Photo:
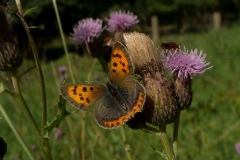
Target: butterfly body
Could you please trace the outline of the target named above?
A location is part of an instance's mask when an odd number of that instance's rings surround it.
[[[112,128],[121,126],[128,120],[134,116],[136,112],[141,112],[143,106],[145,101],[146,93],[145,89],[142,84],[137,81],[133,79],[126,79],[129,75],[133,73],[134,69],[133,63],[128,53],[126,48],[120,42],[116,42],[114,46],[110,61],[109,80],[106,85],[96,84],[81,84],[65,86],[61,87],[61,91],[62,95],[69,103],[83,111],[89,109],[92,105],[96,103],[95,110],[95,118],[97,122],[101,127],[106,128]]]
[[[112,97],[114,97],[118,94],[117,89],[114,85],[109,82],[107,82],[106,85],[107,88]]]

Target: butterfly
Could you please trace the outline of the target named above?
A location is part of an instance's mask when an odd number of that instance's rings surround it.
[[[62,95],[70,104],[79,109],[85,111],[89,109],[93,104],[96,104],[94,110],[95,120],[101,127],[106,128],[113,128],[122,126],[125,122],[132,118],[137,112],[141,112],[143,106],[145,102],[146,96],[146,92],[145,88],[141,83],[134,79],[126,78],[130,75],[134,73],[134,67],[133,62],[130,56],[126,47],[120,42],[116,42],[113,47],[110,62],[109,76],[109,80],[106,85],[98,84],[80,84],[64,86],[61,87],[61,91]]]

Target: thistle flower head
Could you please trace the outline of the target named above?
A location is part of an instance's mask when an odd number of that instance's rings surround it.
[[[68,70],[67,66],[63,65],[59,67],[58,70],[60,74],[60,75],[59,79],[61,83],[65,82],[65,81],[67,78],[67,70]]]
[[[205,61],[206,55],[205,53],[204,55],[202,49],[198,55],[198,49],[192,50],[191,50],[189,54],[185,48],[184,50],[176,49],[170,54],[165,54],[165,56],[163,58],[163,63],[166,68],[177,74],[178,78],[183,79],[188,77],[189,74],[191,78],[195,75],[204,73],[206,70],[211,68],[212,66],[209,67],[210,62],[206,63],[208,62]]]
[[[79,43],[88,42],[86,43],[93,42],[94,38],[98,38],[101,34],[103,30],[102,25],[102,21],[101,19],[97,19],[87,18],[78,22],[73,28],[73,33],[71,35],[72,39],[76,42]]]
[[[63,65],[59,67],[58,70],[61,74],[63,74],[67,72],[67,66]]]
[[[159,55],[157,52],[157,50],[152,40],[146,35],[142,33],[132,32],[134,33],[124,33],[123,36],[125,43],[132,58],[135,64],[135,73],[142,75],[144,71],[144,73],[146,73],[150,72],[151,74],[155,75],[155,72],[161,72],[163,69],[160,59]]]
[[[107,30],[109,30],[111,32],[121,31],[125,31],[125,30],[130,28],[132,26],[138,23],[139,21],[136,15],[135,16],[132,12],[128,11],[124,11],[120,10],[119,11],[113,12],[110,13],[110,18],[108,19],[107,20],[108,25]]]
[[[149,123],[157,126],[161,125],[165,125],[174,121],[179,114],[179,110],[177,106],[177,103],[173,94],[173,90],[169,86],[169,84],[167,84],[166,75],[156,47],[151,39],[147,35],[140,33],[135,32],[131,33],[124,33],[123,35],[124,41],[133,60],[135,67],[135,73],[140,74],[146,89],[147,96],[146,97],[146,101],[142,112],[145,120]],[[142,125],[144,125],[140,123]]]
[[[12,71],[20,67],[23,61],[23,56],[19,51],[18,44],[16,40],[13,35],[13,31],[11,26],[9,22],[2,6],[0,6],[0,70],[3,71]]]

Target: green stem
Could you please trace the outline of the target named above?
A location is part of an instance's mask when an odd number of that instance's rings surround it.
[[[42,101],[43,104],[42,109],[42,135],[46,135],[46,131],[45,127],[47,123],[47,112],[46,97],[46,93],[44,79],[40,63],[36,47],[34,40],[30,32],[30,29],[24,19],[22,15],[21,2],[20,0],[16,0],[16,4],[17,4],[19,10],[17,11],[15,11],[12,7],[8,6],[7,7],[15,13],[20,19],[23,25],[28,37],[29,43],[32,49],[33,54],[36,67],[39,78],[40,83],[41,87]],[[45,155],[47,159],[52,159],[51,152],[50,154],[48,139],[47,137],[43,137],[43,141],[40,140],[42,140],[42,136],[41,138],[38,138],[39,142],[42,142],[41,145],[40,145],[43,150],[44,154]],[[21,100],[19,102],[20,104],[22,100],[25,103],[25,102],[20,93],[19,96],[16,97],[17,100]],[[26,104],[24,104],[25,105],[26,107]],[[21,98],[18,98],[19,97]]]
[[[56,16],[58,24],[61,37],[65,53],[67,60],[68,65],[71,78],[73,83],[75,83],[75,79],[74,78],[71,64],[68,51],[66,43],[65,38],[62,27],[61,22],[60,16],[59,15],[57,6],[56,1],[57,0],[52,0]]]
[[[94,59],[91,66],[89,73],[88,71],[87,81],[90,81],[92,76],[92,73],[94,72],[92,72],[96,65],[97,61],[97,60],[95,57]]]
[[[37,71],[40,82],[42,98],[42,104],[43,102],[42,111],[42,135],[46,135],[46,131],[45,127],[47,124],[47,112],[46,95],[46,91],[44,79],[42,70],[39,59],[35,43],[28,29],[27,28],[29,26],[25,26],[26,28],[25,28],[27,32],[30,44],[32,48],[33,53]],[[52,158],[49,147],[48,137],[43,137],[43,141],[42,145],[43,145],[44,152],[48,158],[48,159],[52,159]]]
[[[13,132],[19,142],[22,146],[27,155],[28,155],[29,159],[34,160],[34,158],[30,151],[29,150],[19,134],[16,129],[8,115],[5,111],[1,104],[0,105],[0,110],[3,116],[7,122],[9,126]]]
[[[160,137],[162,144],[164,148],[165,153],[167,158],[167,160],[175,160],[175,159],[172,147],[169,142],[166,131],[166,126],[164,125],[165,126],[160,126],[159,128],[159,132],[155,134]]]
[[[21,4],[21,0],[15,0],[18,12],[22,15],[23,15],[22,5]]]
[[[125,134],[124,129],[125,128],[121,127],[121,131],[124,144],[125,148],[125,152],[128,160],[132,160],[131,151],[131,149],[130,144],[127,143]]]
[[[69,128],[69,131],[72,143],[73,143],[72,148],[71,146],[70,150],[72,157],[72,159],[82,159],[80,157],[79,148],[76,142],[77,142],[76,138],[74,134],[74,131],[72,127],[73,126],[71,121],[70,118],[71,117],[67,117],[66,119],[68,128]],[[76,158],[75,157],[76,155]]]
[[[32,49],[33,54],[36,67],[40,82],[42,96],[43,110],[42,118],[43,116],[42,125],[42,130],[43,136],[45,133],[45,127],[47,123],[47,113],[46,96],[46,92],[44,78],[38,55],[35,43],[33,38],[30,32],[30,29],[24,19],[22,15],[18,10],[18,12],[13,10],[9,5],[8,8],[14,12],[20,19],[23,25],[28,37],[29,43]],[[19,1],[21,0],[17,0]]]
[[[87,42],[85,42],[85,44],[87,51],[89,55],[92,55],[91,51]]]
[[[108,64],[105,59],[104,59],[102,55],[98,56],[97,57],[98,60],[102,66],[104,72],[107,73],[108,73],[109,69],[108,68]],[[91,51],[87,42],[85,42],[85,44],[87,51],[89,55],[92,55]]]
[[[38,75],[40,82],[42,98],[43,107],[42,108],[42,133],[44,136],[45,132],[45,127],[47,123],[47,112],[46,95],[46,90],[45,85],[44,78],[38,55],[35,43],[30,33],[28,33],[29,41],[32,48],[33,53],[35,62]]]
[[[177,147],[178,133],[179,126],[180,120],[180,113],[179,115],[175,121],[174,124],[173,139],[173,149],[175,157],[177,158]]]
[[[39,129],[26,103],[22,96],[19,85],[18,79],[16,75],[16,72],[12,72],[11,75],[12,73],[12,81],[14,88],[15,94],[12,94],[16,101],[19,105],[25,116],[27,120],[30,124],[32,128],[33,129],[38,141],[40,144],[41,147],[42,145],[41,146],[42,138],[42,137]],[[45,153],[42,147],[41,148],[43,152],[44,153]]]
[[[18,103],[22,109],[24,113],[24,114],[29,122],[31,123],[31,125],[35,132],[39,140],[41,140],[41,136],[40,131],[30,111],[24,99],[23,98],[21,93],[19,84],[18,79],[16,75],[16,72],[11,72],[12,79],[12,83],[14,87],[15,94],[13,94],[13,95],[15,99]]]
[[[69,70],[71,79],[73,84],[77,83],[75,81],[75,79],[73,73],[72,67],[72,63],[70,61],[69,53],[67,47],[64,34],[61,23],[61,20],[59,14],[57,5],[56,0],[52,0],[56,16],[57,20],[60,33],[64,49],[66,57]],[[77,159],[80,159],[79,153],[77,148],[76,147],[76,140],[73,129],[72,125],[69,119],[67,117],[67,124],[69,129],[73,144],[74,148],[74,152],[76,152]]]
[[[109,72],[108,65],[108,64],[102,56],[100,57],[98,57],[98,59],[102,66],[104,72],[107,73]]]
[[[82,113],[83,118],[82,116],[83,120],[82,121],[82,125],[81,128],[82,126],[81,132],[82,130],[81,137],[81,160],[85,160],[85,112]]]

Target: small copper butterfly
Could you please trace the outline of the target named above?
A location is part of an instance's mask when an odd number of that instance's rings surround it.
[[[125,79],[134,72],[134,66],[131,58],[125,46],[121,42],[116,42],[114,45],[111,56],[110,64],[109,77],[109,82],[106,83],[106,85],[96,84],[80,84],[65,86],[61,87],[61,91],[62,95],[70,104],[79,109],[84,111],[88,109],[96,102],[95,113],[95,117],[96,121],[101,127],[106,128],[112,128],[121,126],[127,121],[134,116],[136,112],[140,112],[145,102],[146,94],[145,88],[142,84],[137,81],[133,79]]]

